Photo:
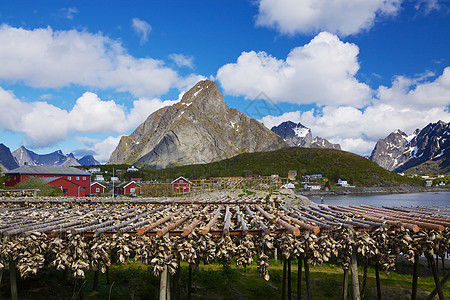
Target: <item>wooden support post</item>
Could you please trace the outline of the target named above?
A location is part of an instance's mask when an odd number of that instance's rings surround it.
[[[166,300],[167,298],[167,280],[168,266],[166,265],[164,265],[164,269],[160,276],[161,276],[160,281],[160,290],[159,299],[162,300]]]
[[[283,258],[283,273],[282,290],[282,300],[285,300],[285,296],[286,292],[285,294],[286,286],[286,258]]]
[[[12,258],[10,258],[9,267],[10,279],[11,295],[11,299],[13,300],[17,300],[18,298],[17,283],[16,264],[14,259]]]
[[[437,271],[433,257],[429,256],[427,258],[430,264],[432,271],[436,287],[437,293],[439,297],[440,300],[443,300],[444,298],[444,297],[441,285],[439,280],[439,276],[437,272]]]
[[[110,285],[109,269],[109,268],[107,265],[106,270],[106,276],[107,284]]]
[[[357,251],[356,246],[354,246],[352,252],[351,262],[350,267],[352,278],[352,285],[353,299],[355,300],[359,300],[360,298],[359,282],[357,264]],[[349,229],[351,237],[352,237],[355,242],[356,239],[356,234],[352,227],[349,228]]]
[[[361,290],[360,297],[362,299],[364,299],[365,292],[367,279],[367,273],[368,263],[368,259],[366,258],[364,258],[364,265],[363,278]]]
[[[274,250],[274,260],[277,261],[278,259],[278,251],[276,247]]]
[[[342,269],[344,270],[343,281],[343,289],[342,298],[343,300],[347,300],[348,294],[348,269]]]
[[[376,282],[377,290],[377,299],[380,300],[381,300],[381,288],[379,274],[379,264],[377,259],[375,267]]]
[[[305,277],[306,281],[307,297],[308,300],[312,300],[312,296],[311,283],[310,279],[309,266],[305,257],[304,259]]]
[[[0,272],[0,286],[1,284],[3,275],[3,271],[5,270],[1,269]]]
[[[297,287],[297,299],[300,300],[301,300],[301,287],[302,269],[302,260],[299,256],[298,261],[298,270]]]
[[[417,254],[416,253],[414,257],[413,272],[412,291],[411,299],[414,300],[418,299],[417,298],[417,292],[418,274],[418,270],[419,260],[420,256]]]
[[[93,289],[94,291],[98,291],[98,285],[99,271],[97,270],[94,271],[93,285]]]
[[[192,299],[191,298],[191,294],[192,282],[192,269],[191,264],[189,264],[188,279],[188,300]]]
[[[291,300],[291,261],[290,256],[287,260],[288,268],[288,275],[287,279],[288,285],[288,300]]]
[[[450,273],[449,271],[441,281],[440,283],[441,287],[450,279]],[[437,288],[435,288],[427,298],[427,300],[433,300],[437,293]]]

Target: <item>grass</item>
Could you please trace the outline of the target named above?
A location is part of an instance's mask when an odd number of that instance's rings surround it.
[[[68,275],[65,280],[63,272],[48,268],[27,279],[22,279],[18,281],[19,297],[25,299],[158,299],[160,278],[153,275],[151,267],[129,260],[126,265],[114,264],[109,269],[110,285],[106,281],[106,274],[100,274],[98,291],[92,290],[94,274],[93,270],[86,272],[86,278],[75,281]],[[224,267],[217,263],[206,265],[200,264],[199,269],[192,272],[192,299],[280,299],[283,279],[283,264],[279,261],[271,260],[269,269],[270,281],[266,281],[259,276],[255,263],[245,268]],[[313,299],[337,299],[342,297],[342,288],[343,272],[340,267],[331,263],[320,266],[310,266]],[[391,272],[388,276],[380,271],[380,280],[383,299],[410,299],[412,276]],[[188,264],[182,261],[178,284],[181,299],[187,299]],[[434,281],[432,277],[420,277],[418,284],[419,291],[417,299],[424,299],[434,288]],[[368,271],[365,299],[376,299],[376,291],[375,270],[369,266]],[[10,298],[8,272],[5,270],[0,288],[0,298]],[[291,282],[293,297],[297,295],[297,261],[292,260]],[[302,277],[302,297],[306,299],[306,290],[305,277],[303,272]],[[450,298],[450,289],[448,285],[443,287],[446,300]],[[363,269],[359,267],[360,282],[361,282]],[[351,277],[349,273],[349,289],[351,292]],[[173,294],[171,299],[177,299]]]

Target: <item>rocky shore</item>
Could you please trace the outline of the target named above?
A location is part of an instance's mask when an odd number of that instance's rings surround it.
[[[346,188],[335,188],[328,191],[305,191],[299,190],[295,193],[306,196],[327,195],[361,195],[384,194],[395,194],[410,193],[433,192],[450,192],[450,186],[436,187],[407,186],[387,186],[383,187],[368,187]]]

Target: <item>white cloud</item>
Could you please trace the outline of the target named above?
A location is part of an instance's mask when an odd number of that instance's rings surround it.
[[[280,124],[286,121],[291,121],[295,123],[300,123],[301,111],[294,111],[292,112],[286,112],[279,116],[274,116],[268,115],[260,119],[260,122],[268,128],[271,129],[271,128]]]
[[[104,89],[108,88],[131,93],[138,97],[144,96],[149,97],[162,94],[166,92],[181,80],[175,71],[164,65],[163,61],[150,58],[136,58],[128,54],[120,42],[111,39],[101,34],[92,34],[87,32],[74,30],[64,31],[54,31],[50,27],[30,30],[2,25],[0,29],[0,55],[2,59],[2,66],[0,70],[0,79],[15,83],[23,83],[32,87],[45,88],[59,88],[73,84]]]
[[[257,26],[265,26],[274,28],[284,34],[292,35],[300,33],[304,33],[308,34],[323,31],[327,31],[345,36],[357,33],[371,28],[374,24],[376,19],[382,16],[395,16],[401,7],[402,0],[336,0],[332,1],[326,0],[258,0],[259,12],[256,19]],[[436,2],[433,0],[429,2]]]
[[[118,145],[120,141],[121,136],[117,137],[115,137],[109,136],[109,137],[102,141],[94,145],[93,149],[96,153],[95,158],[99,161],[104,162],[108,161],[112,153]]]
[[[138,18],[133,18],[132,21],[132,26],[133,28],[140,37],[140,41],[141,45],[147,42],[148,40],[148,36],[152,29],[151,25],[145,21],[142,20]]]
[[[218,70],[216,78],[220,81],[225,93],[233,95],[242,95],[250,99],[263,92],[275,101],[303,104],[315,103],[319,105],[349,105],[359,107],[365,106],[371,97],[371,90],[367,85],[358,81],[355,76],[359,69],[357,58],[360,49],[354,44],[341,42],[337,36],[326,32],[322,32],[304,46],[293,49],[285,60],[276,58],[264,52],[244,52],[238,57],[237,62],[225,65]]]
[[[178,67],[187,67],[193,69],[194,67],[194,62],[193,64],[194,57],[189,55],[180,54],[172,53],[174,54],[170,54],[169,57]]]
[[[74,19],[74,15],[80,11],[75,7],[70,7],[68,8],[63,8],[61,9],[64,15],[64,17],[70,20],[72,20]]]
[[[23,133],[25,142],[31,146],[36,148],[48,146],[66,139],[69,134],[86,133],[125,133],[141,124],[151,113],[165,106],[174,104],[179,101],[163,101],[159,99],[149,99],[143,98],[133,101],[133,106],[128,113],[125,108],[112,100],[106,101],[101,100],[95,93],[85,92],[76,102],[71,110],[67,111],[42,101],[30,102],[24,102],[17,98],[10,92],[0,88],[0,127],[6,130]]]

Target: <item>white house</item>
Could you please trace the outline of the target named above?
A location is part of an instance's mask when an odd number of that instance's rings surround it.
[[[90,172],[92,174],[99,173],[101,172],[100,168],[96,167],[92,167],[94,168],[91,168],[87,171]]]
[[[103,175],[95,175],[95,181],[102,182],[106,181],[105,180]]]
[[[283,189],[295,189],[295,185],[292,183],[287,183],[283,185],[280,187]]]
[[[337,185],[344,186],[348,186],[348,183],[346,179],[344,178],[339,178],[337,184]]]
[[[128,168],[127,171],[128,172],[136,172],[140,170],[134,166],[132,166]]]
[[[319,190],[321,189],[321,185],[319,183],[315,183],[307,182],[306,184],[305,182],[304,189],[307,190]]]

